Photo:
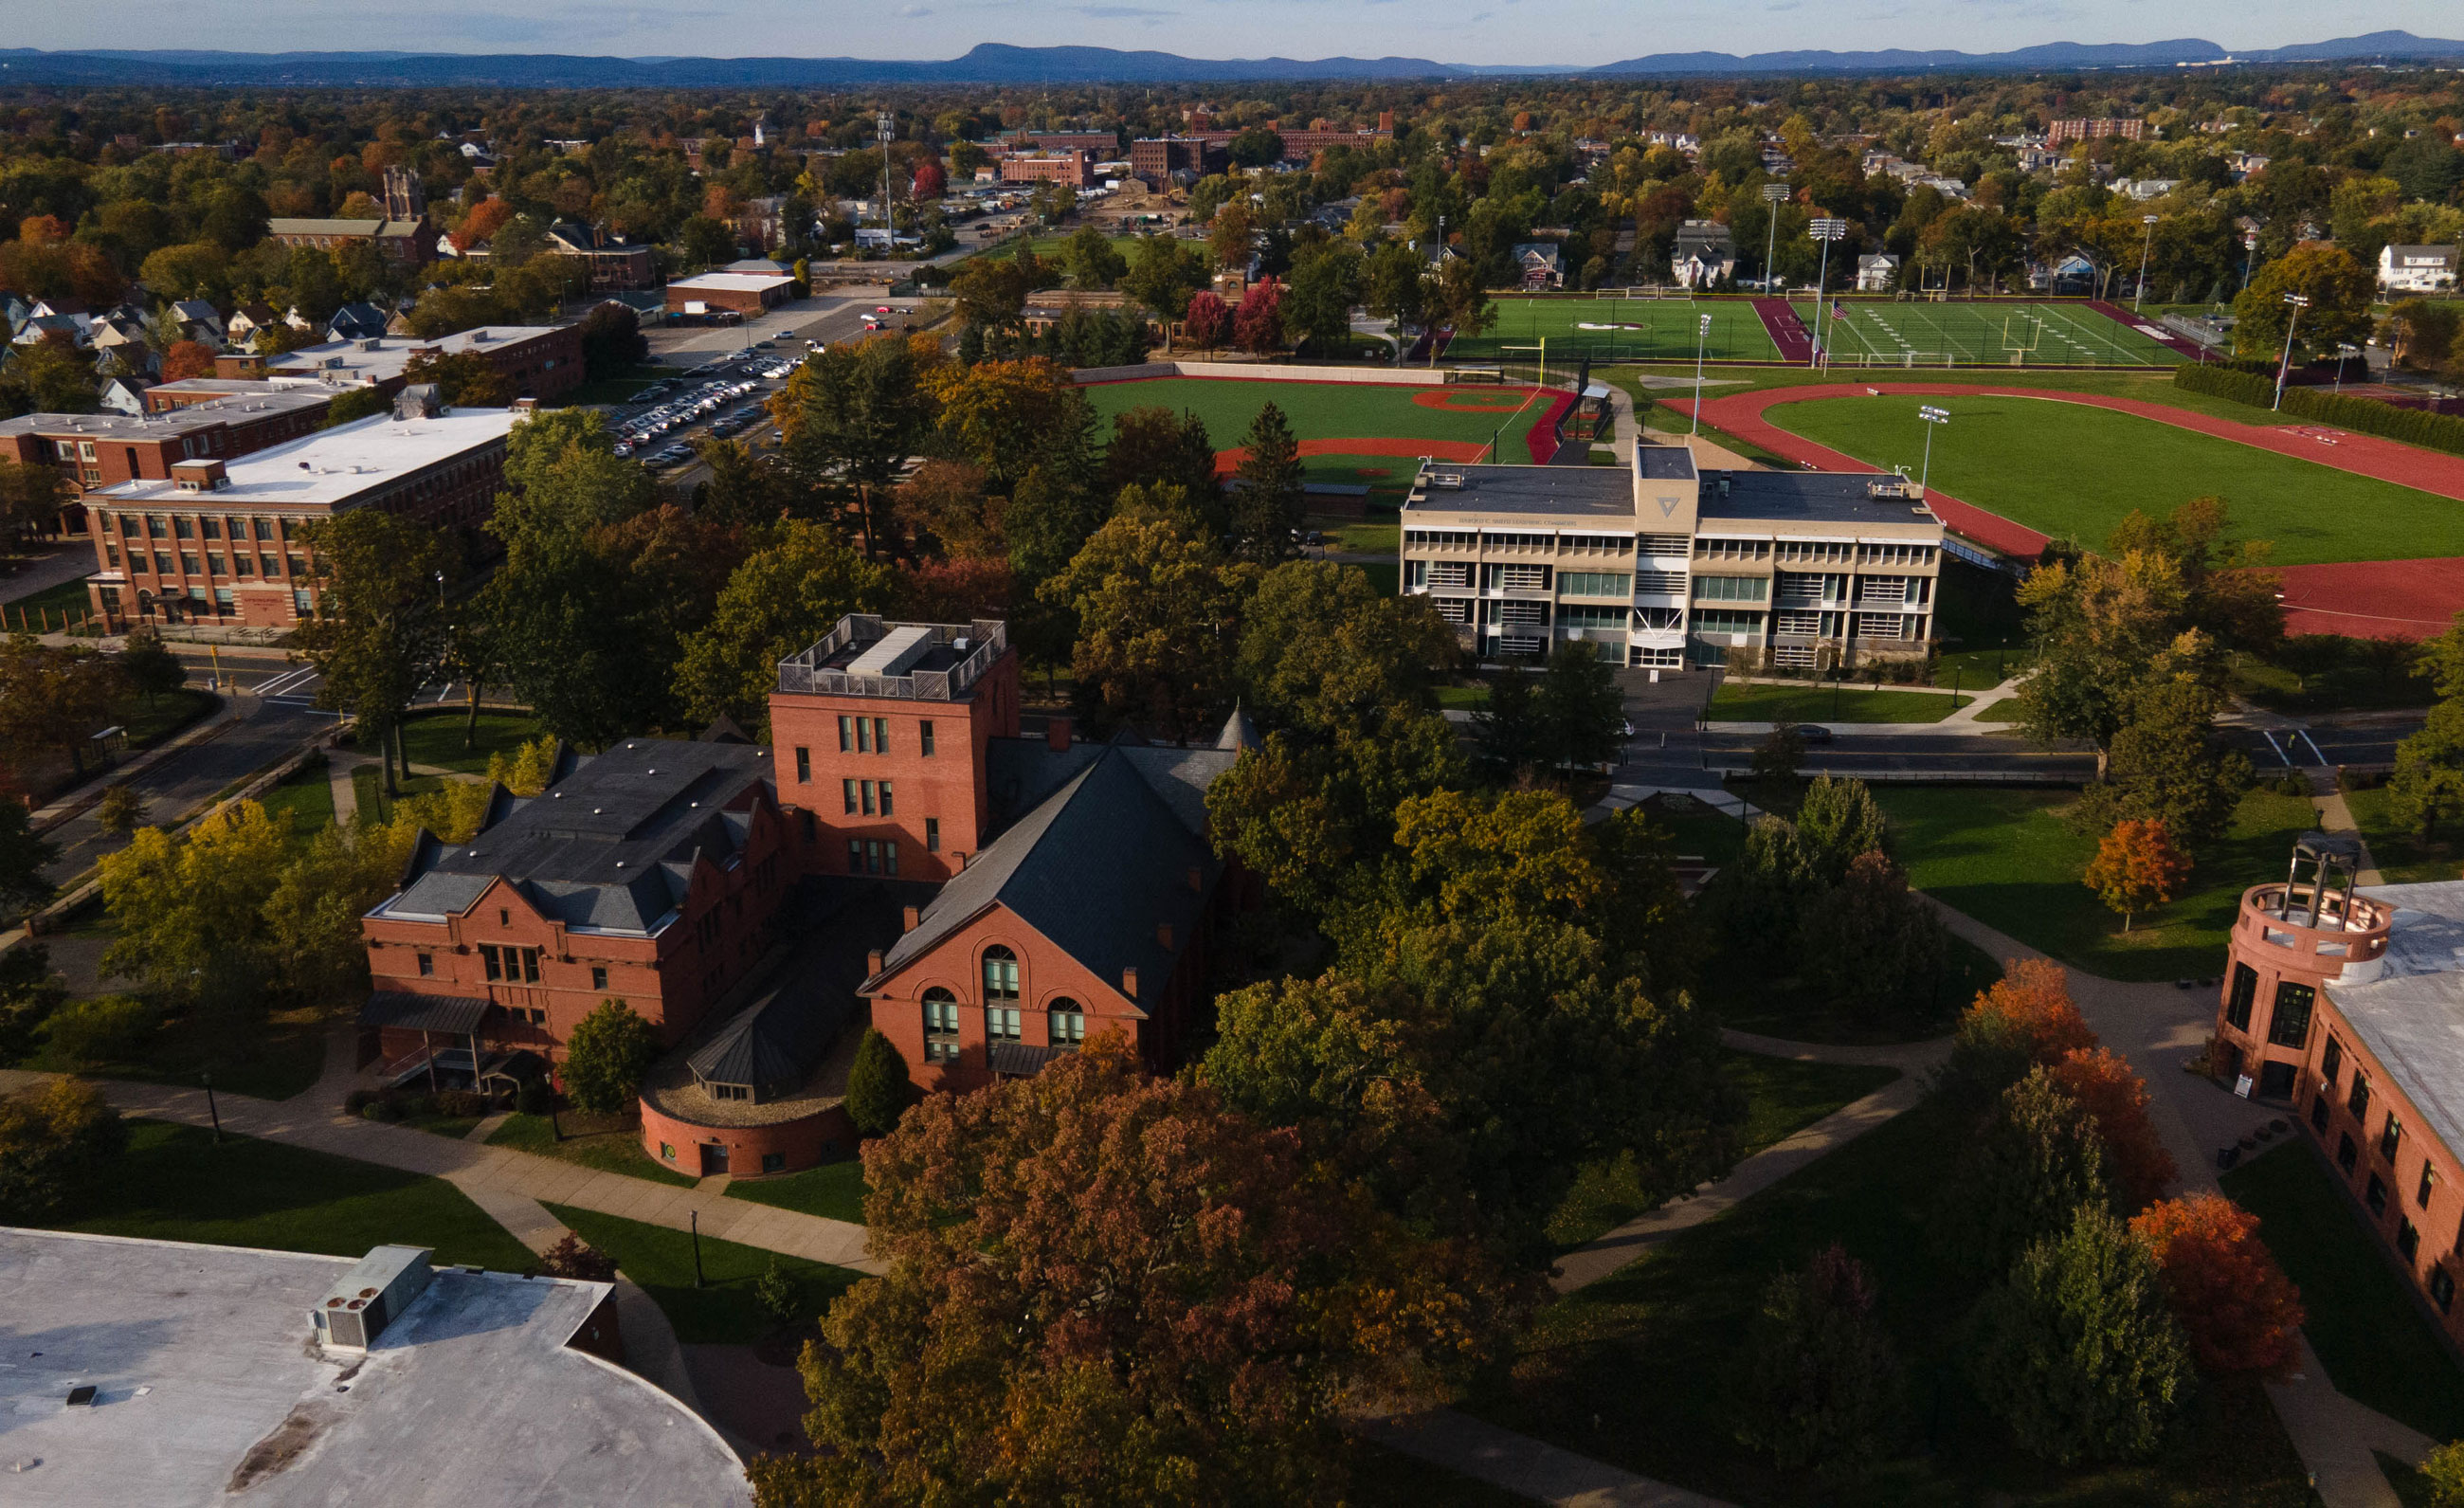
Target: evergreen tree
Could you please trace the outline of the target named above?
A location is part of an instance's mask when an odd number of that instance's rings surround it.
[[[1829,998],[1837,1002],[1852,1017],[1871,1022],[1893,1014],[1911,1019],[1925,1013],[1941,978],[1947,947],[1944,926],[1930,906],[1907,886],[1905,874],[1878,850],[1855,858],[1839,883],[1829,888],[1816,903],[1802,906],[1798,932],[1804,974]]]
[[[1815,1255],[1803,1270],[1772,1278],[1747,1335],[1739,1383],[1739,1442],[1770,1454],[1782,1472],[1812,1468],[1828,1482],[1846,1482],[1865,1476],[1885,1457],[1906,1427],[1905,1399],[1902,1373],[1887,1334],[1873,1313],[1877,1296],[1868,1272],[1837,1243]]]
[[[1852,778],[1836,779],[1825,773],[1809,784],[1793,820],[1811,864],[1827,884],[1839,884],[1857,859],[1869,853],[1889,853],[1889,837],[1884,816],[1864,782]]]
[[[883,1136],[895,1129],[899,1120],[915,1097],[907,1063],[891,1041],[875,1028],[866,1027],[849,1072],[846,1100],[847,1111],[858,1133],[866,1137]]]
[[[2057,1086],[2048,1070],[2039,1066],[2003,1094],[1996,1113],[1968,1143],[1939,1197],[1934,1228],[1944,1256],[1978,1277],[2004,1271],[2022,1251],[2038,1241],[2059,1235],[2081,1205],[2109,1210],[2113,1203],[2103,1145],[2089,1113]]]
[[[1293,554],[1295,534],[1306,516],[1306,494],[1298,442],[1279,407],[1270,402],[1263,407],[1245,437],[1243,457],[1236,471],[1230,510],[1232,552],[1239,558],[1271,564]]]

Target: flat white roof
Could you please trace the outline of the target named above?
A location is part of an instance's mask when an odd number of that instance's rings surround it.
[[[7,1475],[0,1497],[15,1508],[119,1508],[122,1505],[245,1502],[280,1508],[367,1502],[393,1508],[656,1508],[750,1505],[751,1494],[737,1457],[708,1424],[641,1378],[565,1344],[609,1291],[605,1285],[445,1268],[365,1352],[323,1352],[313,1342],[309,1315],[356,1259],[0,1228],[0,1270],[10,1274],[11,1351],[0,1376],[7,1461],[39,1463]],[[68,1405],[72,1387],[96,1387],[91,1406]]]
[[[297,388],[275,388],[260,382],[234,388],[227,395],[180,407],[172,410],[133,415],[107,411],[77,414],[36,413],[0,421],[0,435],[26,433],[58,437],[136,438],[174,435],[218,423],[245,423],[250,415],[309,408],[327,401],[331,395]]]
[[[267,359],[266,372],[294,380],[307,379],[332,386],[356,387],[400,378],[415,351],[432,348],[445,355],[469,350],[491,350],[554,332],[554,326],[484,326],[438,338],[381,337],[322,343]]]
[[[671,281],[668,286],[671,289],[699,291],[762,292],[791,283],[794,278],[787,275],[742,274],[735,273],[706,273],[694,277]]]
[[[397,420],[386,414],[373,415],[224,462],[229,485],[212,493],[185,492],[172,480],[137,480],[89,495],[109,503],[212,511],[235,507],[332,507],[422,469],[503,440],[519,417],[508,409],[453,409],[436,417]]]

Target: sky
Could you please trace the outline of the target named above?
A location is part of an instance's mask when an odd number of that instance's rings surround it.
[[[14,0],[7,45],[65,51],[80,48],[550,53],[607,55],[951,57],[980,42],[1152,49],[1203,57],[1411,55],[1453,63],[1589,65],[1652,53],[1902,47],[1990,52],[2053,41],[2140,43],[2194,36],[2240,49],[2275,47],[2383,29],[2451,37],[2464,33],[2464,15],[2452,0],[2370,0],[2365,8],[2325,7],[2309,0],[685,0],[664,7],[562,0],[80,0],[75,4]]]

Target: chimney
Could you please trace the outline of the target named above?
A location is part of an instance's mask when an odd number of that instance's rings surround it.
[[[1048,718],[1046,724],[1047,744],[1052,751],[1061,752],[1067,750],[1071,741],[1071,721],[1067,716],[1054,715]]]
[[[1199,866],[1192,865],[1187,867],[1186,876],[1189,889],[1194,893],[1200,892],[1202,888],[1202,877]]]
[[[1137,969],[1133,966],[1128,966],[1123,968],[1121,987],[1122,993],[1129,998],[1134,1000],[1137,995]]]
[[[1175,946],[1175,932],[1172,923],[1167,921],[1157,923],[1156,934],[1159,946],[1169,953]]]
[[[882,970],[884,959],[883,951],[871,948],[867,955],[867,977],[877,976]]]
[[[903,907],[902,916],[902,931],[913,931],[919,923],[919,908],[915,905],[910,904]]]

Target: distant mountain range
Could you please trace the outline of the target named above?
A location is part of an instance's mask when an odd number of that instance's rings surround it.
[[[2145,44],[2054,43],[1999,53],[1915,51],[1657,54],[1601,65],[1552,67],[1457,64],[1414,57],[1202,59],[1166,53],[1083,47],[977,46],[959,58],[936,61],[771,57],[601,57],[557,55],[469,55],[378,52],[251,54],[231,52],[0,49],[0,85],[586,88],[830,87],[910,84],[1173,83],[1318,79],[1398,79],[1583,74],[1642,77],[2023,71],[2345,61],[2421,61],[2464,59],[2464,43],[2387,31],[2290,47],[2232,54],[2214,42],[2193,38]]]

